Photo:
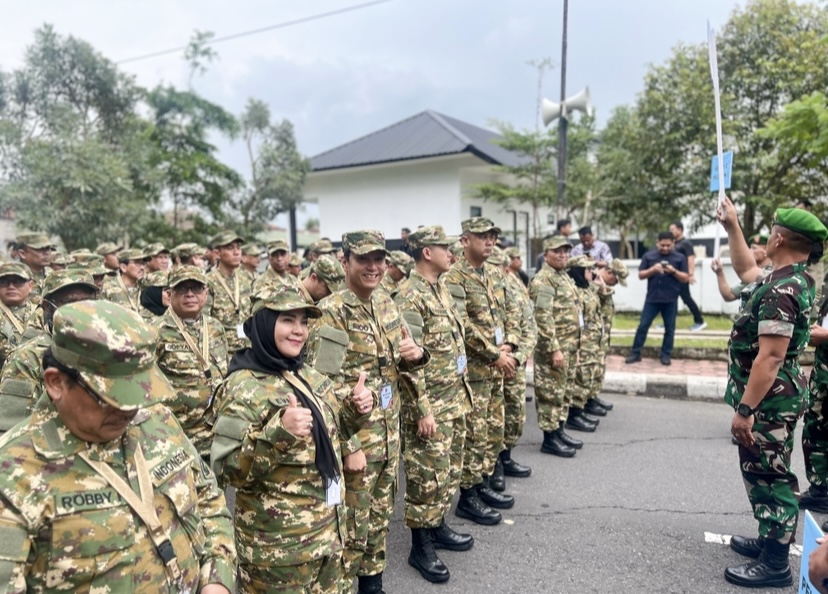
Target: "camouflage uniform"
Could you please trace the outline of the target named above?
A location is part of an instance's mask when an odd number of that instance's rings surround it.
[[[578,352],[578,363],[576,367],[572,406],[583,410],[590,398],[597,394],[595,387],[598,374],[603,362],[603,352],[601,346],[605,334],[604,319],[601,310],[601,305],[597,286],[591,284],[586,288],[576,287],[581,307],[583,324],[581,328]],[[593,267],[592,261],[587,256],[576,256],[569,259],[567,269],[575,267]]]
[[[0,531],[4,537],[0,546],[0,589],[5,592],[194,592],[213,582],[233,590],[235,557],[230,518],[223,496],[208,466],[202,462],[170,411],[147,396],[170,389],[153,365],[153,346],[157,336],[140,318],[111,303],[89,301],[63,307],[55,316],[55,359],[78,370],[83,379],[107,405],[126,410],[140,409],[120,438],[104,443],[88,443],[75,436],[62,419],[46,392],[40,397],[31,417],[0,439]],[[140,503],[139,476],[148,478],[146,496],[151,502],[148,513],[141,513],[121,495],[129,489]],[[115,365],[120,366],[125,376],[104,376]],[[157,530],[143,518],[154,512]],[[114,481],[105,474],[107,470],[116,474]],[[86,390],[77,383],[73,389]]]
[[[264,289],[265,287],[273,285],[285,285],[297,287],[301,284],[298,278],[287,272],[280,274],[275,271],[271,266],[268,266],[266,270],[260,275],[258,277],[252,287],[253,292],[257,292]]]
[[[825,422],[828,399],[828,342],[824,342],[816,346],[814,357],[814,365],[809,380],[809,402],[803,418],[802,445],[805,463],[806,475],[812,487],[828,492],[828,427]],[[821,324],[828,314],[828,297],[823,297],[818,313],[817,322]]]
[[[386,262],[390,265],[392,264],[405,275],[400,281],[396,281],[391,275],[387,270],[381,281],[379,288],[387,292],[394,299],[402,283],[405,281],[413,266],[413,258],[402,251],[391,251]]]
[[[125,283],[120,272],[105,280],[101,298],[118,304],[140,314],[142,308],[140,304],[140,288],[141,284],[139,281],[134,287],[128,287]],[[145,254],[140,248],[120,251],[118,255],[119,262],[139,260],[145,260]]]
[[[397,307],[385,292],[374,290],[369,303],[365,303],[349,289],[344,289],[322,300],[319,305],[322,315],[311,336],[308,345],[308,364],[332,379],[337,397],[342,402],[348,399],[362,370],[369,373],[365,386],[381,397],[381,406],[374,408],[367,422],[355,433],[345,453],[363,450],[368,464],[364,473],[345,473],[347,513],[345,550],[343,556],[347,577],[379,575],[384,571],[386,563],[386,539],[396,494],[400,445],[400,372],[409,372],[415,380],[415,386],[422,386],[421,366],[428,362],[428,354],[417,364],[406,362],[400,357],[398,345],[402,339],[403,320]],[[343,234],[343,246],[357,255],[384,249],[384,236],[379,231],[363,231]]]
[[[815,293],[813,281],[805,272],[806,264],[799,263],[776,270],[759,283],[734,325],[729,342],[729,364],[726,402],[735,408],[741,400],[757,353],[759,335],[790,336],[787,353],[776,379],[754,415],[753,436],[756,442],[751,449],[739,446],[740,468],[759,529],[760,536],[786,546],[793,540],[798,518],[798,480],[789,467],[796,422],[807,404],[807,382],[797,361],[809,340],[808,316],[812,307]]]
[[[231,353],[250,346],[249,338],[239,338],[240,327],[250,315],[250,300],[251,286],[247,278],[237,268],[231,276],[225,276],[217,266],[207,274],[210,294],[204,311],[208,311],[210,316],[218,320],[224,328],[230,354]]]
[[[25,233],[17,236],[16,241],[19,247],[25,246],[34,249],[38,250],[50,247],[54,250],[55,244],[49,240],[48,236],[42,233]],[[29,296],[29,301],[35,305],[39,305],[43,292],[43,284],[47,276],[52,272],[47,266],[37,273],[24,263],[23,265],[29,269],[30,275],[34,283]]]
[[[34,304],[28,299],[18,306],[10,306],[0,303],[0,369],[11,352],[22,342],[22,337],[25,331],[27,322],[35,308]],[[30,272],[28,267],[19,263],[7,263],[0,266],[0,278],[7,277],[18,277],[27,281],[31,280]]]
[[[509,292],[510,300],[514,299],[521,313],[520,320],[520,349],[513,355],[518,363],[516,370],[515,377],[504,380],[505,423],[504,434],[504,443],[505,449],[510,450],[516,446],[523,432],[526,409],[526,364],[534,349],[537,342],[537,330],[532,303],[527,289],[516,274],[505,273]]]
[[[146,274],[139,284],[140,288],[139,295],[139,313],[144,320],[150,324],[160,316],[142,305],[140,296],[144,289],[151,287],[155,287],[166,288],[168,281],[168,271],[157,271]]]

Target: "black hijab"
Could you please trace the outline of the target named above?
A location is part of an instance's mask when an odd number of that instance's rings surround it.
[[[140,296],[141,305],[157,316],[163,315],[166,311],[167,307],[163,305],[162,298],[163,287],[150,286],[142,289]]]
[[[263,307],[244,323],[244,332],[251,339],[252,347],[235,352],[229,366],[228,375],[238,370],[245,369],[267,374],[281,376],[283,372],[292,373],[312,394],[312,387],[297,373],[303,366],[303,355],[293,358],[285,357],[277,348],[274,335],[275,325],[280,313]],[[300,390],[291,384],[295,395],[302,406],[310,410],[313,421],[311,432],[316,446],[315,463],[322,476],[327,490],[332,481],[339,478],[339,465],[322,416],[316,404]]]
[[[589,282],[585,276],[585,267],[573,267],[567,271],[570,277],[574,280],[575,284],[578,288],[585,289],[589,287]]]

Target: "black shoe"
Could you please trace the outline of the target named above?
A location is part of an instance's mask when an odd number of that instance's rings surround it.
[[[756,588],[773,587],[787,587],[793,584],[792,575],[788,559],[789,545],[780,545],[777,541],[766,540],[761,556],[758,560],[746,562],[740,565],[727,568],[724,573],[725,579],[729,582],[740,586]]]
[[[358,576],[358,590],[357,594],[385,594],[385,593],[382,587],[382,572],[376,575],[366,576]]]
[[[506,487],[505,477],[503,465],[499,457],[497,458],[493,473],[489,480],[489,485],[494,491],[499,492],[505,491]]]
[[[628,356],[627,356],[624,363],[629,364],[635,363],[641,361],[641,356],[639,355],[632,354]]]
[[[477,493],[476,488],[472,487],[471,489],[460,489],[460,497],[455,511],[455,515],[482,525],[495,525],[502,521],[502,517],[500,513],[492,509],[482,502]]]
[[[662,354],[660,358],[662,365],[669,366],[671,365],[671,360],[670,356]]]
[[[513,496],[499,493],[495,491],[490,487],[488,477],[484,475],[482,484],[477,485],[477,492],[479,497],[482,502],[491,507],[497,509],[509,509],[513,507],[515,501]]]
[[[565,425],[566,429],[570,429],[575,431],[588,432],[593,432],[597,429],[597,424],[591,423],[579,415],[574,415],[566,421]]]
[[[577,408],[579,409],[570,409],[570,413],[584,420],[597,426],[600,424],[600,419],[587,413],[583,409]]]
[[[527,392],[527,393],[525,397],[525,402],[532,402],[533,400],[533,396]]]
[[[557,433],[553,431],[554,432],[544,432],[544,439],[540,449],[541,452],[567,458],[575,457],[576,450],[565,443],[558,437]]]
[[[565,433],[564,429],[563,427],[559,427],[556,432],[559,440],[564,444],[568,446],[577,450],[582,448],[584,444],[583,441],[577,439]]]
[[[828,513],[828,487],[816,485],[811,485],[806,493],[802,494],[799,501],[799,505],[800,509],[806,509],[820,513]]]
[[[600,398],[596,396],[590,399],[590,401],[593,401],[606,410],[609,411],[613,410],[614,406],[613,404]]]
[[[599,417],[603,417],[607,415],[607,410],[596,403],[591,398],[586,404],[584,408],[585,413],[595,416]]]
[[[514,461],[511,457],[511,451],[507,449],[501,452],[499,456],[505,475],[510,477],[525,478],[531,476],[531,468]]]
[[[732,549],[741,555],[755,559],[759,558],[764,547],[764,539],[760,537],[758,538],[751,538],[735,535],[731,537],[730,546]]]
[[[435,549],[443,549],[455,551],[466,551],[472,548],[474,544],[474,539],[470,534],[458,533],[451,529],[443,518],[439,527],[432,529],[432,535]]]
[[[432,583],[442,583],[448,581],[450,577],[449,570],[436,554],[432,537],[432,530],[428,528],[412,528],[412,547],[408,559],[408,564],[417,569],[423,578]]]

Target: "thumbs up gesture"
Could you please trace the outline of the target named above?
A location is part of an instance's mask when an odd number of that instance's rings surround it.
[[[417,345],[411,337],[408,330],[407,326],[403,325],[401,328],[403,337],[398,346],[400,352],[400,356],[406,361],[413,362],[419,361],[423,356],[423,349]]]
[[[368,374],[362,370],[359,375],[359,379],[352,392],[352,398],[354,405],[360,413],[364,414],[370,411],[373,406],[373,396],[371,390],[365,387],[365,382]]]
[[[310,410],[306,408],[299,407],[296,396],[293,394],[288,395],[289,405],[283,410],[282,417],[283,426],[292,434],[299,437],[305,437],[311,434],[311,430],[313,425],[313,419]]]

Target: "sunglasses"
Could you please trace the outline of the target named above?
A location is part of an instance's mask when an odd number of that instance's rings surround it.
[[[0,277],[0,288],[7,288],[11,286],[17,287],[21,287],[29,281],[21,277],[13,276],[8,276],[4,277]]]
[[[199,283],[189,284],[182,284],[184,283],[172,287],[172,292],[179,296],[183,296],[190,292],[191,292],[195,295],[201,295],[206,289],[205,285]]]

